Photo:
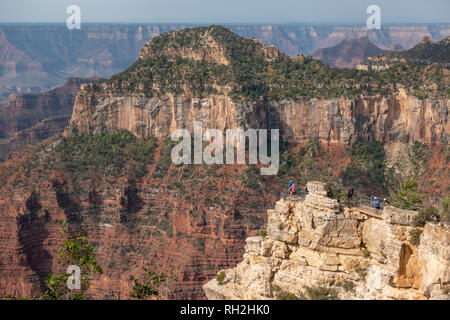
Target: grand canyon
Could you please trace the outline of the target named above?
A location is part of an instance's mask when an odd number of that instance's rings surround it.
[[[63,26],[0,26],[0,35],[0,259],[0,297],[39,297],[48,287],[47,274],[66,271],[58,262],[58,250],[65,241],[59,221],[66,221],[69,231],[84,231],[103,272],[91,278],[85,297],[92,299],[130,299],[134,276],[143,278],[145,267],[160,273],[175,273],[176,277],[164,290],[164,299],[284,299],[313,286],[332,288],[341,299],[447,299],[450,282],[449,253],[450,128],[449,119],[449,47],[450,25],[390,26],[373,32],[364,27],[349,26],[227,25],[171,25],[90,25],[81,31],[68,32]],[[171,133],[178,128],[193,131],[193,121],[202,121],[204,128],[280,129],[280,167],[277,176],[260,176],[259,165],[174,165],[171,161]],[[353,187],[357,195],[391,199],[378,216],[366,216],[344,201],[348,187]],[[303,199],[280,199],[291,176],[301,190],[308,186],[309,194]],[[413,194],[420,194],[420,205],[397,209],[402,192],[413,181]],[[436,211],[420,224],[415,217],[431,206]],[[420,244],[412,239],[414,232],[420,232]]]

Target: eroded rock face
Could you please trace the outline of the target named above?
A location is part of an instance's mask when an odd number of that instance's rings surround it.
[[[336,288],[340,299],[410,299],[443,298],[443,288],[449,284],[449,243],[450,229],[447,225],[429,223],[425,226],[419,247],[416,247],[409,242],[409,231],[413,228],[408,217],[414,212],[388,207],[379,218],[368,216],[359,212],[356,208],[348,208],[339,205],[336,200],[330,199],[323,195],[325,189],[323,184],[314,182],[307,185],[310,193],[303,202],[277,201],[274,210],[268,210],[267,238],[253,237],[247,239],[246,251],[241,262],[233,269],[225,270],[226,278],[221,285],[214,279],[204,284],[204,291],[209,299],[272,299],[281,291],[297,294],[305,292],[305,287],[321,286]],[[342,283],[352,283],[352,289],[343,289]]]
[[[256,102],[234,102],[229,95],[211,95],[205,98],[197,98],[190,92],[180,95],[168,94],[161,98],[148,98],[138,95],[130,97],[116,96],[107,84],[102,84],[99,91],[94,85],[84,84],[81,88],[76,100],[68,134],[76,134],[109,132],[119,129],[126,129],[140,137],[167,137],[174,130],[180,128],[192,130],[194,120],[203,121],[204,127],[222,130],[235,127],[280,129],[283,139],[290,142],[306,142],[312,137],[319,137],[322,142],[337,144],[351,144],[360,139],[373,139],[385,143],[396,141],[406,143],[417,141],[424,143],[444,145],[449,142],[450,125],[448,121],[449,116],[449,99],[430,99],[420,100],[415,97],[402,94],[386,97],[381,96],[316,100],[318,99]]]
[[[46,92],[37,94],[12,94],[7,101],[0,103],[0,161],[5,160],[9,152],[17,150],[24,145],[38,142],[48,138],[56,134],[62,133],[70,120],[75,99],[81,84],[91,81],[96,82],[98,79],[69,78],[64,85]]]
[[[48,165],[55,154],[47,151],[56,147],[59,139],[54,138],[41,145],[46,149],[40,153],[35,151],[0,163],[0,276],[0,299],[4,299],[8,294],[38,298],[44,287],[44,283],[48,274],[65,272],[65,267],[58,264],[58,251],[64,240],[57,221],[67,221],[71,227],[83,229],[94,249],[96,261],[105,269],[103,274],[92,279],[87,295],[87,299],[113,299],[117,295],[122,299],[129,299],[133,283],[130,276],[143,277],[142,267],[147,266],[156,272],[169,274],[173,266],[178,280],[169,285],[167,295],[168,299],[205,299],[202,285],[220,269],[233,267],[241,260],[246,238],[257,234],[264,222],[265,212],[275,201],[274,185],[267,185],[267,191],[248,189],[240,179],[245,175],[245,168],[234,166],[224,166],[220,168],[202,167],[169,168],[163,177],[154,176],[158,161],[165,153],[155,150],[155,162],[148,166],[148,174],[138,181],[132,181],[125,167],[121,176],[105,175],[101,178],[91,177],[82,181],[82,191],[74,193],[75,180],[64,171]],[[186,189],[171,189],[180,178],[179,174],[183,174]],[[34,208],[27,205],[34,189],[39,195]],[[28,159],[34,156],[38,157],[33,163],[38,166],[36,170],[27,168]],[[267,207],[262,206],[261,195],[267,200]],[[91,210],[94,202],[97,209]]]
[[[428,223],[425,227],[420,239],[420,245],[417,252],[422,263],[422,274],[420,288],[430,296],[442,296],[441,287],[450,284],[450,250],[449,246],[450,242],[450,229],[448,225],[442,225],[432,224]],[[447,245],[442,246],[443,243]]]

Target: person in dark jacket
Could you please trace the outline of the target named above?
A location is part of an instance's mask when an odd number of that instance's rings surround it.
[[[351,186],[348,190],[348,196],[347,194],[348,200],[351,200],[353,198],[354,192],[354,190]]]

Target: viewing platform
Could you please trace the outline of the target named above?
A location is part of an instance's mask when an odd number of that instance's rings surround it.
[[[387,206],[381,202],[381,197],[369,197],[365,196],[357,197],[355,196],[351,198],[340,202],[339,203],[340,206],[344,206],[358,210],[362,214],[379,219],[382,219],[383,210]],[[304,191],[298,191],[293,195],[286,193],[280,192],[280,198],[286,201],[295,202],[303,202],[309,193]],[[317,189],[316,188],[320,189],[320,193],[326,197],[327,192],[325,187],[325,183],[317,182],[308,182],[308,190],[311,188]],[[416,211],[421,208],[416,207],[411,210]],[[316,190],[311,193],[318,192]]]

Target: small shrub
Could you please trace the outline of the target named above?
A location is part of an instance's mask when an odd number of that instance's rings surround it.
[[[369,250],[364,248],[363,250],[362,248],[362,253],[364,258],[369,258],[371,254]]]
[[[410,241],[414,246],[418,246],[420,243],[420,236],[422,232],[420,229],[416,228],[415,228],[410,231]]]
[[[222,284],[225,279],[226,275],[225,271],[222,271],[218,273],[216,277],[216,279],[219,284],[219,285],[223,285]]]
[[[393,197],[390,197],[391,205],[403,209],[412,209],[417,206],[421,205],[423,201],[424,195],[418,191],[418,182],[413,179],[407,179],[404,183]]]
[[[305,287],[308,297],[312,300],[337,300],[338,296],[336,291],[335,289],[318,286],[316,287]]]
[[[265,230],[260,230],[259,235],[263,237],[264,239],[267,235],[267,231]]]
[[[172,270],[169,277],[163,273],[159,274],[151,270],[146,267],[143,268],[145,274],[144,278],[142,282],[136,277],[132,276],[131,279],[134,283],[134,284],[130,291],[130,296],[135,299],[145,299],[149,298],[153,296],[159,296],[161,288],[169,279],[176,279],[173,275]]]
[[[346,292],[350,291],[354,291],[355,285],[356,284],[352,281],[350,280],[344,280],[344,281],[337,283],[336,286],[342,287]]]
[[[281,291],[275,295],[275,298],[278,300],[303,300],[302,298],[292,293],[285,291]]]
[[[355,267],[355,272],[359,274],[361,278],[365,278],[367,274],[366,268],[360,265],[359,265]]]
[[[442,220],[443,221],[449,224],[450,224],[450,195],[447,195],[442,202],[439,214]]]
[[[439,210],[432,206],[428,206],[426,207],[421,209],[417,215],[413,218],[413,225],[416,227],[421,227],[425,225],[428,221],[440,221]]]

